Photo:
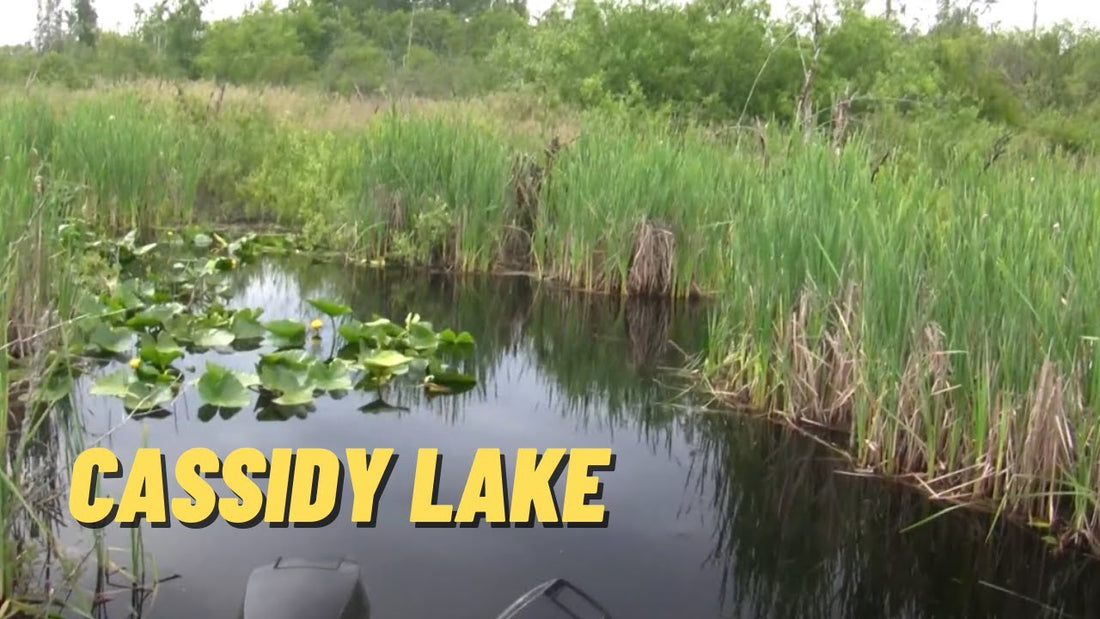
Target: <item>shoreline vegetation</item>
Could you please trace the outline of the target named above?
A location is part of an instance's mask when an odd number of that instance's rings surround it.
[[[1055,547],[1100,555],[1100,282],[1093,275],[1100,260],[1100,168],[1095,131],[1099,38],[1086,32],[985,33],[966,11],[942,13],[937,31],[918,35],[851,7],[827,27],[789,32],[751,6],[615,7],[584,3],[570,19],[558,14],[530,27],[498,12],[480,12],[463,27],[448,10],[415,12],[453,34],[494,19],[495,44],[465,48],[395,10],[391,26],[404,34],[391,50],[360,15],[361,31],[330,32],[343,3],[318,2],[281,10],[265,5],[242,18],[208,25],[191,18],[186,0],[127,36],[71,30],[48,48],[7,50],[0,75],[19,85],[0,97],[0,234],[4,244],[1,421],[0,517],[6,529],[44,527],[33,484],[40,426],[79,426],[79,413],[26,414],[21,399],[48,373],[73,312],[75,269],[96,269],[71,258],[59,232],[72,219],[109,234],[136,230],[139,244],[190,226],[295,230],[304,251],[331,252],[363,264],[473,272],[521,272],[574,289],[625,297],[708,298],[712,304],[708,352],[687,368],[706,398],[828,437],[856,470],[913,484],[931,498],[983,510],[1030,527]],[[615,36],[641,32],[699,55],[700,69],[619,53]],[[30,555],[7,534],[0,541],[5,605]],[[483,88],[445,97],[424,87],[461,62]],[[286,50],[248,75],[223,63],[247,51]],[[155,38],[182,28],[205,32],[204,45]],[[387,83],[347,81],[360,74],[385,74]],[[708,29],[699,41],[680,36],[704,22]],[[748,58],[722,82],[738,49]],[[1039,78],[1057,67],[1058,84]],[[132,63],[108,70],[123,55]]]

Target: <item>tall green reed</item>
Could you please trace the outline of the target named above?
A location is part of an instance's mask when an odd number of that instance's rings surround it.
[[[12,123],[5,134],[17,138],[0,142],[0,313],[4,323],[0,333],[0,447],[0,597],[8,612],[20,610],[20,594],[36,595],[30,574],[58,558],[54,533],[57,497],[65,473],[57,468],[72,448],[67,425],[76,420],[76,414],[67,399],[47,400],[38,397],[41,382],[51,377],[63,381],[67,368],[63,355],[51,355],[51,351],[65,346],[64,320],[71,310],[76,293],[68,273],[56,265],[68,263],[59,239],[59,228],[71,211],[70,188],[65,178],[47,165],[48,137],[54,129],[50,117],[29,106],[0,107],[0,117]]]
[[[897,474],[918,473],[952,499],[1006,501],[1032,518],[1093,521],[1096,485],[1067,512],[1053,507],[1058,493],[1093,478],[1081,457],[1096,450],[1097,423],[1091,365],[1100,319],[1093,310],[1100,291],[1088,274],[1096,261],[1095,236],[1100,220],[1086,205],[1094,200],[1100,185],[1068,158],[1005,158],[988,167],[979,159],[959,162],[947,177],[931,166],[886,171],[872,181],[869,166],[875,154],[857,139],[838,154],[822,141],[800,144],[767,173],[751,178],[734,201],[759,203],[751,212],[731,210],[722,313],[716,319],[712,339],[719,344],[712,361],[726,367],[768,367],[771,371],[729,377],[731,382],[766,382],[779,385],[786,401],[757,402],[852,430],[852,450],[860,464]]]

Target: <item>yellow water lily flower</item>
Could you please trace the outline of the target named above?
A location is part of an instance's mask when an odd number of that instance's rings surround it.
[[[316,318],[311,321],[310,326],[313,330],[320,330],[323,325],[322,321]]]
[[[136,370],[139,367],[140,363],[140,359],[138,358],[133,358],[129,361],[129,365],[131,368]]]

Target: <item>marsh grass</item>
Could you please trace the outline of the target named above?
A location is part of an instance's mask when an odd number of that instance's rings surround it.
[[[1096,529],[1096,442],[1098,438],[1093,341],[1100,326],[1095,310],[1098,286],[1088,274],[1097,259],[1093,236],[1100,221],[1091,209],[1080,207],[1094,201],[1099,185],[1066,157],[1005,161],[988,171],[976,162],[961,161],[945,183],[931,169],[881,177],[873,184],[866,172],[867,153],[856,143],[834,158],[823,145],[810,145],[783,167],[782,177],[763,178],[770,190],[758,193],[763,203],[752,214],[736,213],[730,229],[731,265],[723,311],[715,317],[711,365],[723,397],[797,422],[847,431],[852,439],[845,445],[858,467],[905,477],[936,498],[974,504],[1040,525],[1044,532],[1053,531],[1060,545],[1084,543],[1099,551],[1100,529]]]
[[[0,146],[0,239],[3,252],[0,280],[0,313],[4,318],[4,327],[0,332],[0,460],[0,616],[27,610],[27,600],[49,605],[52,593],[42,584],[62,579],[71,570],[57,540],[68,457],[80,448],[79,417],[69,397],[44,399],[37,397],[45,380],[71,381],[71,371],[63,356],[51,354],[51,350],[66,346],[65,319],[70,314],[76,294],[69,274],[55,265],[68,263],[59,239],[59,226],[70,213],[69,187],[62,175],[50,175],[45,139],[41,144],[37,138],[51,133],[54,127],[49,118],[34,113],[30,108],[6,108],[4,113],[19,122],[11,127],[14,132],[24,131],[25,142],[5,140]]]

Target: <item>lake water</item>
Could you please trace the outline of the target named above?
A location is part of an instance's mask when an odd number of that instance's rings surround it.
[[[311,414],[280,419],[245,409],[229,418],[202,414],[195,393],[185,393],[166,418],[124,421],[121,407],[109,400],[84,395],[88,443],[113,448],[127,468],[135,448],[152,445],[163,450],[169,465],[187,448],[205,446],[223,456],[236,448],[321,447],[342,455],[347,448],[393,447],[399,458],[379,503],[376,527],[359,529],[350,521],[351,485],[345,482],[343,507],[336,521],[324,528],[234,528],[219,520],[205,529],[141,527],[148,580],[169,578],[143,604],[145,618],[236,617],[250,570],[282,556],[351,558],[360,564],[374,619],[434,617],[492,619],[518,595],[548,578],[563,577],[585,590],[618,618],[792,617],[1100,617],[1100,575],[1091,564],[1052,557],[1031,538],[1011,531],[988,532],[983,519],[948,515],[906,533],[900,530],[934,513],[922,498],[878,482],[837,474],[816,444],[755,420],[693,409],[660,367],[682,363],[682,353],[700,351],[706,336],[707,308],[612,302],[605,297],[562,293],[520,278],[453,278],[437,275],[402,275],[304,262],[264,263],[239,274],[241,288],[232,305],[263,307],[265,318],[311,319],[315,313],[302,299],[321,296],[343,300],[362,318],[377,313],[397,320],[414,311],[437,326],[471,331],[478,343],[470,368],[480,381],[476,389],[460,396],[430,399],[414,388],[386,395],[392,410],[362,409],[373,397],[320,398]],[[416,528],[408,519],[417,449],[437,448],[444,457],[438,501],[457,504],[477,448],[502,448],[510,466],[519,447],[611,447],[617,457],[615,471],[600,473],[609,519],[607,528]],[[113,562],[129,567],[131,532],[111,523],[105,531]],[[128,589],[107,587],[109,602],[95,610],[100,616],[133,617]],[[251,371],[256,353],[209,355],[224,365]],[[106,480],[105,491],[119,497],[124,480]],[[170,496],[183,496],[169,469]],[[203,359],[189,357],[184,363],[202,369]]]

